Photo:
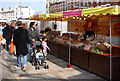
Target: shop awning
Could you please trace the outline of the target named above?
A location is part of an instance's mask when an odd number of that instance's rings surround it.
[[[112,15],[116,15],[120,14],[120,10],[119,6],[112,6],[108,7],[99,8],[87,9],[83,9],[82,12],[82,16],[85,15],[94,15],[92,14],[97,15],[103,14],[104,15],[108,14],[108,13]]]
[[[63,17],[63,12],[58,12],[60,13],[51,13],[50,12],[49,17],[54,18],[54,17],[58,18],[59,17]]]
[[[56,20],[63,17],[63,12],[58,12],[60,13],[52,13],[48,14],[48,17],[47,15],[46,20],[54,20],[58,21]]]
[[[33,19],[34,17],[34,15],[32,15],[32,17],[31,15],[29,19]]]
[[[74,16],[81,16],[82,10],[74,10],[76,11],[71,11],[63,12],[63,17],[67,17]]]
[[[84,19],[84,17],[91,16],[89,17],[94,18],[103,17],[105,15],[109,14],[113,15],[117,15],[120,14],[120,6],[116,5],[118,6],[114,6],[99,8],[85,9],[79,10],[69,11],[56,13],[44,14],[39,14],[31,16],[30,19],[35,20],[52,20],[61,21],[65,21],[70,19],[74,19],[72,18],[77,19],[81,19],[79,18]]]

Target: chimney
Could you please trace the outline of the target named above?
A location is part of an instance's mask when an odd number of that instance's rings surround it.
[[[2,11],[4,11],[4,8],[2,8]]]

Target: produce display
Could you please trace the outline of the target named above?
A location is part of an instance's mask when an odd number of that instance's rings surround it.
[[[104,53],[108,53],[109,52],[110,44],[109,45],[106,41],[105,43],[104,37],[100,36],[95,37],[95,38],[91,36],[92,37],[86,37],[88,38],[84,41],[82,41],[83,37],[82,35],[78,35],[78,39],[77,40],[71,37],[72,38],[67,38],[70,36],[63,34],[65,35],[61,36],[54,34],[55,35],[51,34],[53,35],[49,34],[47,35],[51,37],[47,38],[50,40],[52,40],[56,42],[69,45],[79,48],[86,50],[91,51],[102,54]]]

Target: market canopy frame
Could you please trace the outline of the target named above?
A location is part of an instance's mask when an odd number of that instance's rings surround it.
[[[91,17],[92,18],[99,18],[104,17],[108,15],[119,15],[120,13],[120,6],[116,5],[117,6],[113,6],[100,8],[85,9],[70,11],[68,11],[56,13],[44,14],[37,14],[30,17],[31,20],[40,20],[55,21],[68,21],[72,19],[85,20],[85,18]]]

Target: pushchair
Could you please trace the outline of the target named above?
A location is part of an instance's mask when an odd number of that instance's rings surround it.
[[[39,47],[42,47],[42,49],[43,49],[42,43],[40,41],[36,41],[32,43],[33,44],[32,48],[33,48],[33,58],[32,58],[32,65],[34,65],[36,70],[41,68],[40,67],[44,67],[45,69],[48,69],[49,67],[48,63],[48,64],[45,56],[43,56],[44,58],[40,59],[41,60],[41,65],[38,59],[36,58],[36,53],[37,53],[37,51],[39,49]],[[42,50],[43,51],[43,50]],[[44,54],[43,55],[44,55]]]

